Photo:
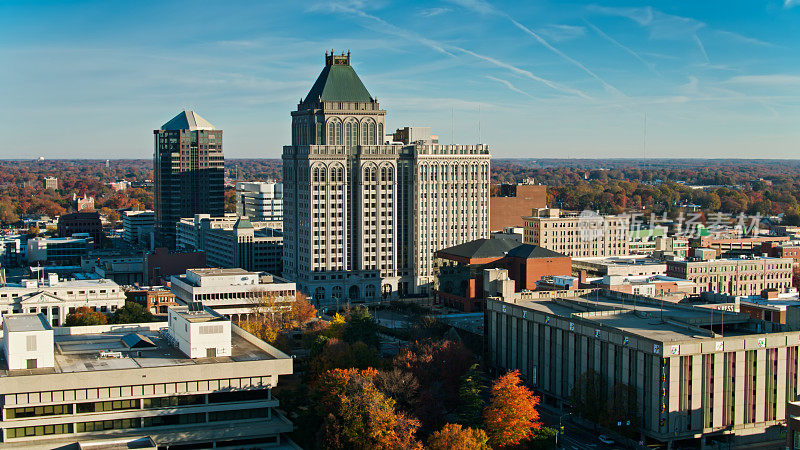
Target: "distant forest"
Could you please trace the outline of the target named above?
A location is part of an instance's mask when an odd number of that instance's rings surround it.
[[[527,179],[548,186],[548,203],[552,206],[570,210],[592,209],[605,213],[619,213],[629,210],[675,215],[689,208],[708,213],[720,211],[725,213],[769,216],[783,214],[789,223],[800,222],[800,160],[603,159],[496,159],[492,161],[493,190],[501,183],[517,183]],[[152,160],[110,160],[108,168],[103,160],[2,160],[0,164],[0,220],[5,226],[17,223],[22,215],[56,215],[72,211],[72,194],[95,196],[97,210],[116,218],[114,211],[126,208],[150,209],[154,206],[150,189],[132,189],[116,192],[108,184],[120,180],[137,181],[152,180]],[[226,178],[236,180],[281,180],[281,161],[277,159],[227,159],[226,164]],[[43,178],[53,176],[59,178],[59,190],[44,191]],[[226,209],[232,210],[235,199],[230,188],[226,194]]]

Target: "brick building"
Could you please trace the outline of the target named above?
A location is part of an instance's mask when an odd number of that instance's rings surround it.
[[[509,278],[514,281],[516,291],[535,290],[540,279],[546,276],[571,275],[571,257],[529,244],[520,244],[514,241],[503,239],[479,239],[435,252],[436,277],[434,295],[437,300],[446,305],[468,312],[484,310],[485,301],[483,270],[488,269],[499,268],[507,270]]]
[[[506,227],[523,227],[523,222],[522,217],[532,210],[546,207],[547,199],[546,186],[542,185],[526,184],[504,184],[499,186],[500,190],[499,195],[490,197],[490,231],[496,231],[501,230]]]

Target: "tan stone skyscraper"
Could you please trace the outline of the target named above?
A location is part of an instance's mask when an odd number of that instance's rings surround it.
[[[442,145],[417,142],[389,145],[384,144],[385,115],[376,98],[371,96],[351,66],[349,53],[338,55],[326,53],[324,69],[305,98],[292,113],[292,145],[283,147],[284,212],[284,276],[297,281],[299,289],[322,303],[379,299],[384,294],[425,293],[432,279],[432,258],[434,250],[488,236],[489,152],[485,145]]]

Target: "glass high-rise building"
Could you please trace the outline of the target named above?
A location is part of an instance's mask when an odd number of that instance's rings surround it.
[[[222,148],[222,132],[193,111],[183,111],[154,132],[155,224],[158,244],[171,249],[175,248],[176,223],[183,217],[191,217],[197,214],[208,214],[221,217],[224,213],[224,158]]]

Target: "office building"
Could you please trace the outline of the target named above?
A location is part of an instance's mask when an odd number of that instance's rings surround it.
[[[590,211],[586,211],[579,213],[566,213],[554,208],[540,208],[532,210],[532,215],[523,218],[524,226],[523,242],[543,247],[575,258],[596,257],[623,256],[629,253],[629,239],[630,217],[622,215],[618,216],[611,215],[603,216]]]
[[[126,285],[143,284],[145,281],[145,255],[126,256],[120,255],[91,255],[81,259],[81,265],[80,270],[84,276],[109,279],[121,285]]]
[[[384,295],[428,294],[433,282],[433,251],[488,236],[489,148],[483,145],[444,145],[420,143],[382,145],[386,112],[367,90],[352,67],[349,54],[326,54],[324,68],[309,92],[292,113],[292,145],[283,147],[284,212],[284,276],[297,282],[300,291],[310,294],[318,302],[330,303],[345,301],[375,300]]]
[[[4,316],[11,314],[32,313],[41,313],[47,322],[55,326],[64,325],[67,315],[75,312],[77,308],[86,307],[104,313],[111,313],[124,306],[125,296],[120,286],[112,280],[104,279],[82,280],[61,280],[57,274],[51,273],[42,279],[24,279],[19,283],[8,283],[0,287],[0,312]]]
[[[145,284],[152,286],[168,283],[172,276],[183,274],[189,269],[206,267],[206,255],[204,251],[171,252],[163,248],[156,248],[154,252],[148,253],[145,257]]]
[[[692,246],[696,247],[716,249],[717,255],[728,256],[735,256],[743,254],[761,254],[761,247],[770,244],[777,246],[792,239],[787,236],[744,236],[739,234],[723,235],[716,235],[701,236],[691,239]]]
[[[88,236],[84,237],[59,237],[55,238],[47,237],[40,237],[28,239],[27,244],[27,251],[28,263],[32,265],[41,263],[51,265],[79,265],[83,257],[87,256],[89,251],[92,246],[92,240]]]
[[[658,227],[650,229],[631,230],[629,234],[629,250],[630,254],[649,255],[656,253],[683,258],[688,255],[689,245],[689,241],[687,238],[678,236],[667,236],[667,231],[665,227]]]
[[[579,276],[583,274],[584,278],[591,277],[618,276],[642,276],[665,275],[667,266],[665,260],[654,259],[643,255],[631,255],[622,257],[609,257],[577,258],[572,258],[573,275]]]
[[[497,298],[487,299],[487,336],[491,364],[503,370],[519,369],[531,385],[544,395],[549,403],[559,404],[568,401],[582,374],[593,371],[603,378],[607,396],[621,388],[636,393],[625,409],[612,412],[630,419],[650,444],[667,444],[668,448],[703,445],[713,448],[719,443],[724,448],[755,441],[762,443],[782,439],[781,425],[786,419],[786,401],[797,399],[800,368],[798,357],[799,332],[786,330],[785,326],[752,319],[745,314],[674,304],[646,297],[598,290],[561,293],[551,298],[537,298],[536,293],[521,294],[510,302]],[[607,405],[595,405],[603,412]]]
[[[22,262],[27,260],[27,242],[28,236],[24,234],[11,234],[0,237],[0,267],[8,268],[11,267],[18,267]]]
[[[486,294],[484,274],[485,269],[505,269],[509,279],[513,281],[512,286],[515,290],[535,290],[539,281],[544,277],[561,275],[566,276],[571,275],[571,262],[569,257],[555,252],[528,244],[522,244],[506,239],[480,239],[444,249],[435,252],[435,268],[434,298],[444,305],[467,312],[480,311],[484,310]]]
[[[214,447],[297,448],[281,434],[292,431],[292,424],[275,409],[279,404],[270,392],[277,385],[279,376],[292,373],[292,358],[240,329],[212,311],[182,306],[170,308],[168,322],[51,329],[41,315],[23,315],[4,318],[3,334],[5,355],[0,372],[0,395],[2,399],[2,447],[8,449],[97,448],[210,448]]]
[[[154,240],[155,215],[154,211],[122,211],[123,240],[135,247],[140,247],[152,249],[155,243]]]
[[[156,236],[160,246],[175,250],[175,224],[183,217],[189,217],[203,213],[218,217],[224,214],[224,161],[222,145],[222,130],[217,129],[193,111],[183,111],[154,132],[155,137],[154,162],[155,187],[154,191]]]
[[[264,271],[278,275],[282,273],[283,234],[280,230],[269,227],[277,222],[254,222],[234,214],[227,214],[222,217],[211,217],[207,215],[197,215],[193,218],[183,218],[177,225],[177,249],[183,251],[205,251],[208,266],[222,268],[241,268],[252,271]]]
[[[185,275],[172,277],[171,289],[178,300],[186,304],[193,302],[201,302],[206,306],[225,316],[234,320],[243,320],[249,315],[274,305],[284,304],[295,300],[297,292],[295,283],[268,273],[252,272],[237,268],[229,269],[204,268],[187,270]]]
[[[49,189],[56,190],[58,189],[58,181],[57,177],[45,177],[43,181],[44,189],[47,190]]]
[[[497,194],[490,197],[490,231],[496,231],[511,227],[524,227],[523,216],[534,209],[547,208],[547,197],[546,186],[534,184],[533,180],[526,180],[519,184],[500,184]]]
[[[695,294],[706,292],[736,296],[743,296],[760,295],[763,290],[770,289],[776,289],[780,292],[784,292],[792,287],[792,268],[793,260],[789,258],[775,258],[743,255],[735,258],[709,259],[693,258],[689,260],[679,261],[666,261],[666,275],[689,280],[696,283]]]
[[[236,182],[237,211],[237,215],[246,217],[255,222],[282,222],[283,218],[283,184],[274,182]]]
[[[91,238],[95,246],[99,248],[101,246],[103,234],[103,228],[99,213],[95,212],[76,212],[78,213],[64,214],[58,218],[57,227],[57,237],[72,237],[77,234],[88,234]]]

